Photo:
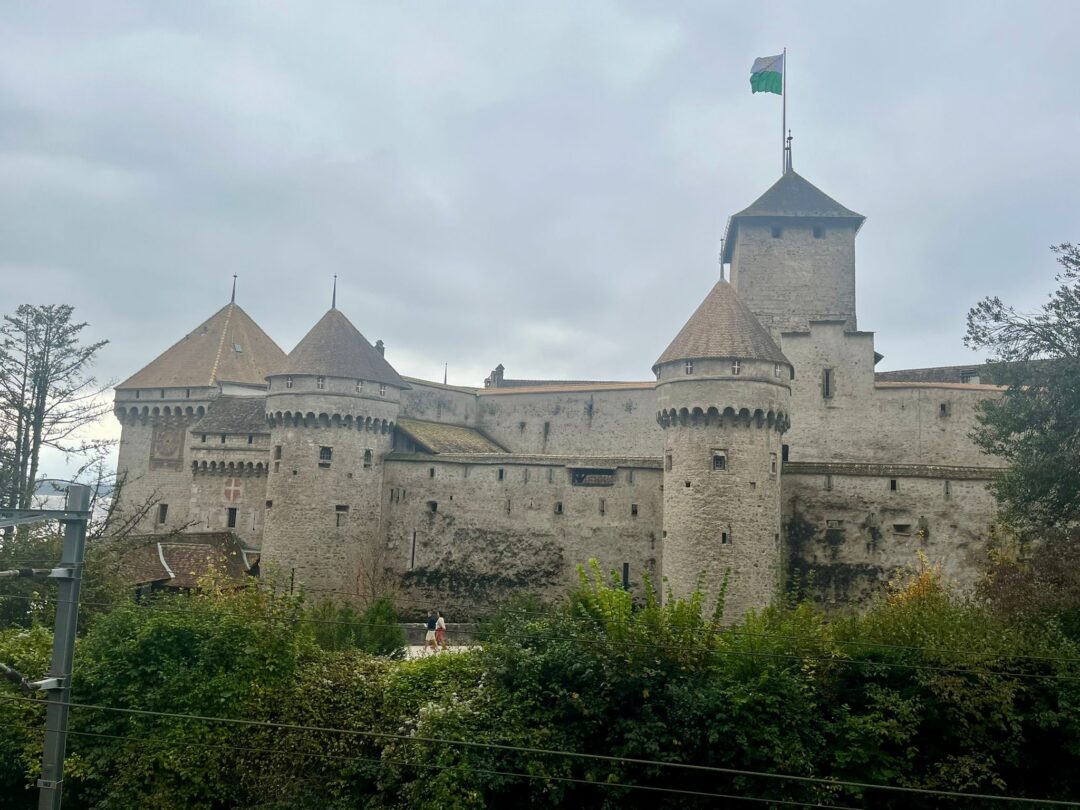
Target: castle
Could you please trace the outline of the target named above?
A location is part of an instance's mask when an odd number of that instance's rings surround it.
[[[115,411],[123,426],[117,469],[125,481],[121,509],[152,502],[139,529],[149,535],[232,531],[261,567],[319,594],[359,594],[366,577],[390,570],[419,601],[480,607],[521,589],[553,595],[577,581],[576,565],[594,557],[631,589],[641,589],[644,574],[685,596],[699,583],[714,596],[727,575],[727,616],[768,603],[794,571],[812,571],[815,594],[823,603],[857,603],[923,550],[956,581],[970,584],[984,555],[996,505],[986,486],[1001,467],[969,441],[977,404],[1000,389],[979,382],[978,368],[929,368],[875,374],[874,334],[856,327],[855,240],[864,220],[790,169],[753,204],[730,218],[722,255],[731,279],[718,281],[652,367],[655,379],[639,382],[512,380],[499,365],[479,389],[402,377],[386,359],[382,340],[373,346],[337,308],[331,308],[287,356],[237,304],[231,302],[116,389]]]

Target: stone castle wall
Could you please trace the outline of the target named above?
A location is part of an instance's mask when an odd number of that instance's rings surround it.
[[[577,566],[596,558],[605,572],[614,571],[621,580],[625,569],[631,589],[640,594],[643,572],[656,573],[661,550],[661,476],[658,459],[460,456],[456,457],[395,454],[387,460],[382,499],[385,538],[396,566],[405,573],[409,600],[442,607],[459,620],[464,614],[485,613],[517,591],[532,591],[550,598],[577,584]],[[610,485],[574,485],[573,472],[599,468],[613,471]],[[590,480],[607,484],[607,477]]]

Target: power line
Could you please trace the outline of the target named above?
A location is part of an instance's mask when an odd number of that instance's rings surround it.
[[[717,655],[776,660],[808,661],[849,666],[862,666],[982,676],[1010,677],[1024,679],[1080,681],[1080,675],[1066,675],[1051,673],[1032,673],[922,664],[799,653],[787,653],[719,648],[713,645],[706,652]],[[593,639],[571,635],[566,636],[545,634],[501,632],[490,635],[517,640],[572,641],[583,644],[603,644],[626,647],[674,650],[684,652],[691,648],[686,645],[615,639],[609,637]],[[276,617],[264,615],[262,619],[268,622],[298,623],[377,628],[400,628],[400,624],[321,619],[299,615]],[[185,608],[172,608],[151,604],[136,606],[141,609],[177,614],[195,614],[193,610]],[[81,601],[82,605],[88,607],[116,607],[110,603]],[[220,614],[249,618],[246,614],[219,609]],[[2,597],[33,601],[36,597],[17,595]],[[714,637],[712,631],[706,630],[702,635]],[[446,629],[448,634],[465,632]],[[66,600],[55,599],[54,603],[60,604]]]
[[[639,758],[511,745],[499,743],[415,736],[370,730],[350,729],[285,723],[263,720],[250,720],[107,706],[71,702],[70,707],[137,715],[281,729],[285,730],[343,734],[351,736],[371,737],[441,745],[454,745],[548,756],[556,756],[666,768],[794,781],[832,786],[851,787],[957,798],[968,798],[1075,807],[1077,802],[1067,801],[930,789],[775,773],[688,763],[669,762]],[[0,695],[4,700],[36,703],[48,703],[52,701]]]
[[[726,799],[812,808],[834,808],[838,810],[859,810],[856,808],[842,805],[811,803],[803,801],[776,799],[736,794],[716,793],[684,789],[616,782],[598,781],[572,777],[545,775],[477,768],[470,768],[474,773],[536,780],[555,781],[597,786],[650,791],[707,798]],[[92,732],[69,731],[69,734],[88,737],[140,742],[197,747],[215,750],[229,750],[276,754],[350,762],[366,762],[385,765],[396,765],[439,770],[441,765],[396,759],[349,756],[261,747],[214,744],[189,741],[173,741],[150,737],[115,735]],[[0,726],[24,728],[33,731],[43,731],[39,728],[20,724],[0,722]]]

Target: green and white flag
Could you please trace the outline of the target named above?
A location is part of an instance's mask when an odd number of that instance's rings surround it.
[[[783,95],[784,54],[765,57],[755,59],[751,71],[750,81],[753,93],[765,92]]]

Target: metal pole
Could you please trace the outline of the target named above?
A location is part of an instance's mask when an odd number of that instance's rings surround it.
[[[74,651],[87,526],[87,517],[63,520],[64,534],[61,563],[50,576],[58,581],[57,602],[52,663],[46,689],[49,696],[47,710],[41,776],[37,783],[40,790],[38,810],[59,810],[61,805],[69,710],[72,664]],[[67,511],[87,512],[90,502],[90,487],[73,484],[68,487]]]
[[[786,46],[783,50],[782,69],[781,77],[782,83],[782,175],[786,173],[787,169],[786,136],[787,132],[786,123],[786,92],[788,84],[788,68],[786,56]]]

